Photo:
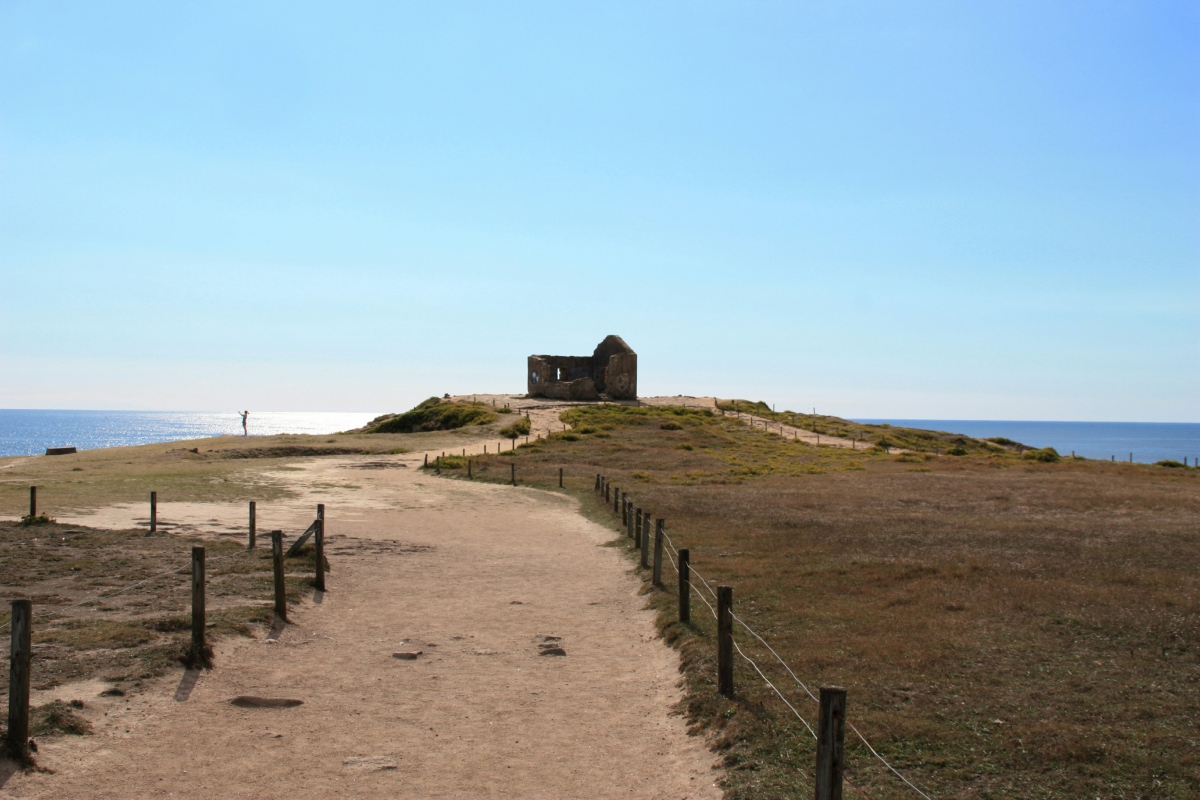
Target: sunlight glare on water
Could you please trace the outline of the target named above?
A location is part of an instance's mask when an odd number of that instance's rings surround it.
[[[169,412],[0,409],[0,456],[42,454],[47,447],[74,446],[82,450],[242,434],[241,416],[233,412]],[[248,421],[249,433],[253,436],[285,433],[322,435],[360,427],[379,415],[374,413],[340,412],[251,412]]]

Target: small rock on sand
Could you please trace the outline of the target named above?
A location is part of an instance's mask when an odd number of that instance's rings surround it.
[[[414,651],[405,651],[395,652],[392,654],[394,658],[402,660],[415,660],[424,653],[421,649]]]
[[[343,766],[358,771],[366,772],[373,771],[394,770],[398,768],[397,762],[392,758],[385,756],[369,756],[361,757],[351,756],[343,759]]]
[[[275,698],[268,698],[249,696],[238,696],[229,701],[230,703],[241,708],[292,708],[303,704],[303,701],[297,699]]]

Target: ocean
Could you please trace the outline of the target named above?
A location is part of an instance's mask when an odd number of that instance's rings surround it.
[[[82,450],[229,435],[240,435],[242,431],[240,414],[233,412],[174,412],[0,409],[0,456],[43,454],[48,447],[74,446]],[[379,415],[373,413],[309,412],[251,412],[247,421],[251,435],[268,435],[284,433],[307,434],[327,434],[360,427]]]
[[[1052,447],[1062,455],[1076,454],[1085,458],[1124,461],[1132,460],[1139,463],[1152,463],[1162,460],[1187,461],[1190,466],[1200,454],[1200,423],[1162,423],[942,420],[861,419],[854,421],[873,424],[886,423],[891,425],[959,433],[975,438],[1004,437],[1035,448]]]

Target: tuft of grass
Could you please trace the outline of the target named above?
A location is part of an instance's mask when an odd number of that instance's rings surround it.
[[[34,736],[79,735],[92,735],[93,726],[85,719],[73,712],[84,705],[82,701],[74,701],[70,704],[59,699],[30,709],[30,733]]]
[[[429,462],[428,465],[423,465],[423,469],[433,470],[440,466],[441,469],[461,469],[465,470],[467,466],[468,458],[460,455],[448,455],[437,457]]]
[[[1168,460],[1162,460],[1155,462],[1155,466],[1170,468],[1186,468],[1186,465],[1176,460]]]
[[[664,421],[658,426],[662,430],[675,431],[683,429],[683,425],[676,421],[672,420]]]
[[[494,411],[480,402],[456,401],[445,401],[436,397],[431,397],[406,413],[395,415],[385,415],[377,418],[367,425],[364,431],[368,433],[411,433],[424,431],[451,430],[473,425],[480,425],[492,422],[497,418]]]
[[[27,527],[53,524],[57,521],[44,513],[33,516],[28,514],[21,516],[19,524],[22,527]]]

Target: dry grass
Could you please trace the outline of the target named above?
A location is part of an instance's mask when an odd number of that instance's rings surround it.
[[[213,640],[230,635],[247,635],[271,621],[273,591],[269,549],[245,552],[241,543],[196,539],[166,534],[148,536],[140,531],[112,531],[53,525],[30,529],[0,523],[0,624],[8,623],[10,600],[25,597],[33,601],[33,689],[43,690],[81,679],[101,678],[131,689],[186,659],[190,642],[190,553],[192,544],[203,543],[206,548],[208,637]],[[288,602],[297,604],[309,585],[315,565],[311,547],[287,562]],[[7,692],[7,661],[0,671],[0,692]],[[147,582],[119,595],[114,592],[149,578]],[[72,607],[104,595],[113,596]]]
[[[597,407],[568,412],[575,431],[475,464],[475,476],[505,482],[515,461],[519,482],[555,489],[559,465],[587,514],[613,522],[590,493],[596,473],[603,473],[666,524],[677,546],[691,548],[692,563],[710,580],[734,586],[735,611],[762,634],[812,687],[830,682],[848,687],[850,718],[892,763],[933,797],[1022,797],[1186,798],[1200,792],[1200,551],[1195,520],[1200,510],[1200,472],[1083,460],[1043,464],[1006,451],[959,457],[850,452],[787,442],[728,420],[680,410]],[[715,693],[713,627],[706,608],[694,599],[692,627],[676,623],[673,570],[666,591],[648,592],[667,638],[681,648],[690,689],[686,708],[694,724],[714,734],[728,766],[726,792],[737,799],[808,795],[814,752],[810,735],[743,661],[737,658],[738,697],[728,702]],[[869,798],[914,796],[855,740],[848,740],[850,781]],[[816,708],[764,650],[739,630],[738,641],[812,723]]]
[[[454,448],[478,438],[495,440],[494,426],[475,426],[459,431],[410,434],[341,434],[333,436],[281,435],[266,437],[222,437],[140,446],[84,451],[68,456],[0,457],[0,517],[17,518],[27,513],[29,485],[39,486],[39,511],[53,515],[120,503],[144,503],[152,490],[170,501],[242,503],[252,500],[263,502],[289,497],[291,493],[273,472],[286,471],[295,459],[353,454],[387,454],[434,447]]]

